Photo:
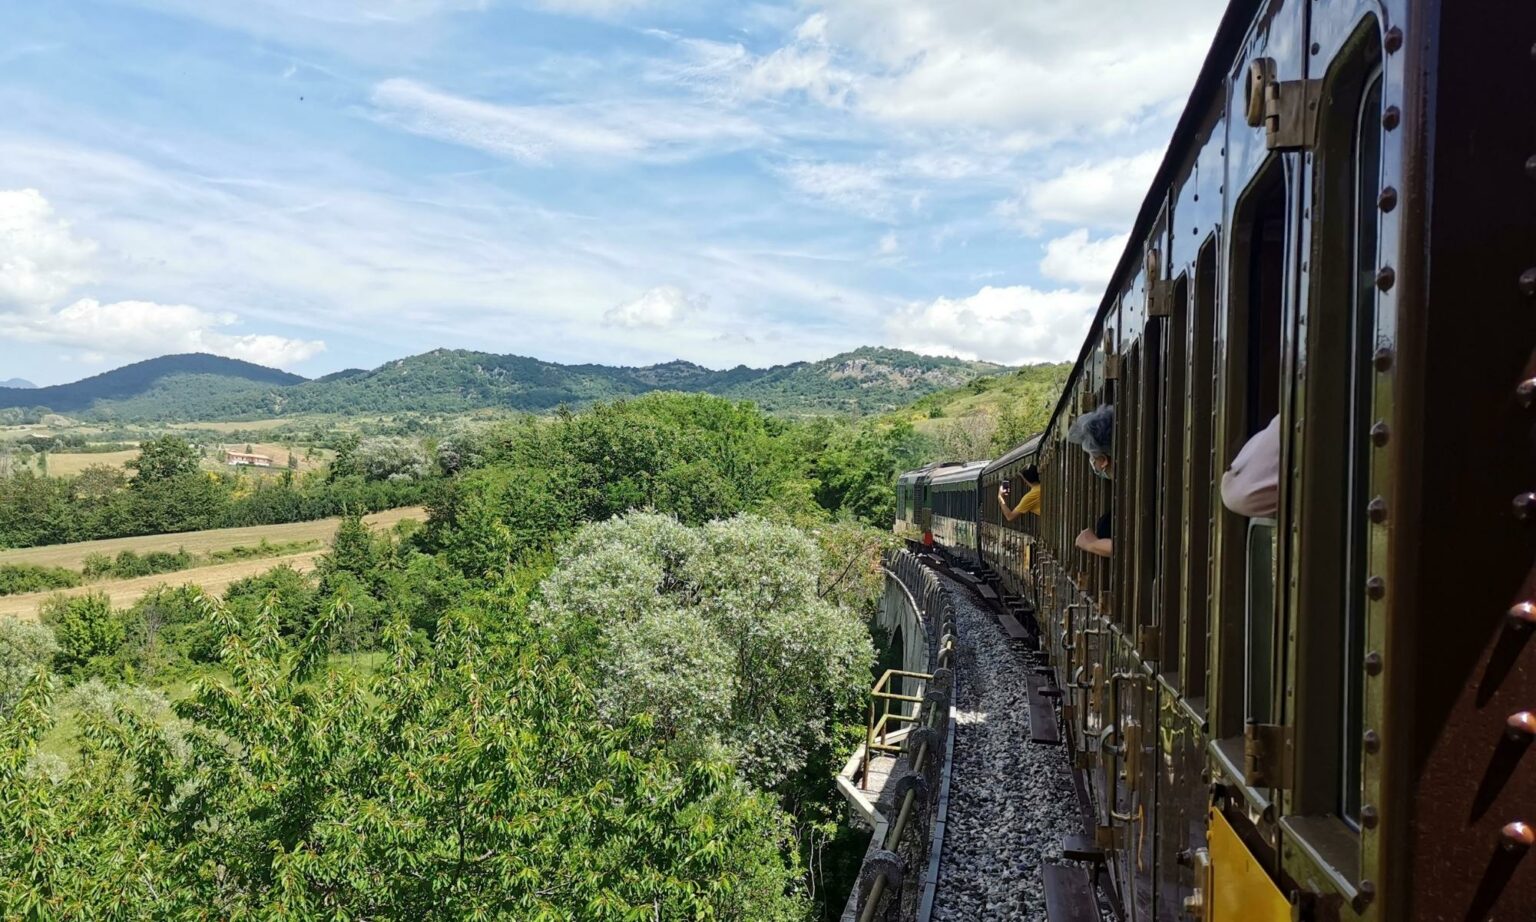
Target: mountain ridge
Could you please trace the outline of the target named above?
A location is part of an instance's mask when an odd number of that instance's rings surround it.
[[[64,385],[28,391],[0,388],[0,407],[44,408],[102,419],[210,420],[335,413],[455,412],[499,408],[539,412],[661,390],[703,392],[757,403],[770,411],[788,413],[881,413],[929,393],[1007,370],[1006,366],[878,347],[863,347],[824,359],[757,368],[742,365],[717,371],[681,359],[646,366],[564,365],[526,356],[441,348],[388,361],[373,369],[347,369],[312,380],[250,363],[199,354],[160,357]]]

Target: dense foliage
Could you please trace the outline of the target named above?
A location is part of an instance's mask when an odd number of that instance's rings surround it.
[[[338,439],[336,464],[321,475],[232,485],[180,466],[180,445],[157,445],[135,479],[99,473],[64,483],[63,521],[88,507],[211,484],[239,503],[261,489],[332,490],[353,483],[432,490],[428,525],[379,534],[348,515],[313,573],[280,566],[232,585],[214,601],[189,587],[155,589],[124,610],[97,593],[50,600],[39,624],[0,634],[0,916],[47,918],[419,918],[808,920],[834,917],[866,841],[847,829],[831,776],[859,733],[873,655],[867,619],[881,587],[876,566],[888,528],[891,475],[919,451],[911,427],[787,421],[718,398],[670,393],[601,405],[586,412],[454,427],[420,446]],[[143,553],[93,563],[134,570],[167,562]]]
[[[0,596],[75,587],[81,583],[81,574],[67,568],[26,564],[0,564]]]
[[[644,719],[616,725],[602,719],[582,678],[535,635],[505,598],[490,594],[468,599],[428,646],[417,642],[403,619],[390,623],[382,668],[365,678],[326,665],[326,639],[344,615],[338,603],[300,644],[286,643],[266,608],[243,620],[218,607],[209,613],[225,633],[220,655],[230,680],[205,683],[175,711],[154,695],[106,692],[83,713],[80,758],[69,771],[48,772],[33,757],[47,722],[48,681],[35,680],[0,724],[0,902],[7,916],[91,918],[514,918],[531,920],[792,919],[803,913],[786,823],[771,801],[750,791],[723,762],[681,763],[638,742],[649,731]]]
[[[834,719],[855,705],[872,669],[871,639],[858,613],[827,603],[817,591],[823,564],[820,548],[798,529],[746,515],[692,529],[665,515],[632,514],[585,527],[565,548],[560,565],[546,582],[540,616],[563,634],[569,648],[585,651],[596,660],[600,705],[617,720],[649,713],[661,737],[684,752],[700,753],[722,744],[748,780],[765,789],[774,789],[828,744]]]

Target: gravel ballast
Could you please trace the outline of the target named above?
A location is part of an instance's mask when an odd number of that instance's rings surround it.
[[[959,922],[982,920],[1046,920],[1041,865],[1060,859],[1063,838],[1078,831],[1080,821],[1065,747],[1030,744],[1026,678],[1034,671],[1031,653],[1009,649],[1005,635],[962,585],[946,578],[955,610],[958,656],[955,696],[956,733],[946,831],[932,919]]]

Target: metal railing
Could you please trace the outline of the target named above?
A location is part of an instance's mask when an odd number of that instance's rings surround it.
[[[924,685],[932,679],[932,674],[893,669],[888,669],[874,685],[871,693],[865,745],[860,775],[867,791],[868,772],[871,755],[874,751],[900,753],[902,746],[890,744],[888,738],[893,728],[891,724],[914,723],[920,719],[923,694],[910,695],[889,691],[888,686],[893,678],[912,678],[920,680]],[[892,701],[899,708],[908,703],[915,705],[909,714],[904,709],[892,710]],[[881,713],[876,717],[877,705]]]

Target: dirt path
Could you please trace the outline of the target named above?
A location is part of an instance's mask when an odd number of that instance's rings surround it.
[[[95,553],[114,555],[123,550],[131,550],[136,552],[185,550],[194,555],[241,546],[252,546],[264,539],[273,544],[316,540],[329,541],[341,519],[333,517],[313,521],[274,525],[210,530],[112,539],[0,551],[0,564],[31,564],[79,569],[87,555]],[[364,517],[364,521],[376,528],[390,526],[401,520],[410,518],[426,521],[426,509],[418,506],[388,510]]]

